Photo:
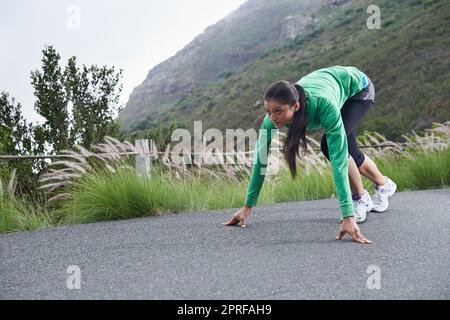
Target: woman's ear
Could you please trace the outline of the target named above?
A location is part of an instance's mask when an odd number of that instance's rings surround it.
[[[297,112],[300,108],[300,104],[298,100],[293,106],[291,109],[295,112]]]

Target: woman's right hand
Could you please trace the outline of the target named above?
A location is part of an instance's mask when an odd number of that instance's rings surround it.
[[[223,225],[228,226],[237,225],[239,222],[242,228],[246,227],[245,221],[249,216],[251,213],[252,207],[251,207],[244,205],[241,209],[236,212],[230,220],[224,223],[222,223]]]

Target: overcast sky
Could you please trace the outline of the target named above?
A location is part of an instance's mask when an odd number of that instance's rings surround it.
[[[34,111],[34,97],[30,79],[30,71],[41,68],[42,51],[45,45],[53,45],[61,57],[60,65],[65,66],[69,57],[76,56],[78,65],[106,65],[124,69],[122,81],[123,87],[120,103],[126,103],[133,88],[142,82],[151,68],[174,55],[208,27],[223,18],[243,4],[245,0],[79,0],[3,0],[0,9],[0,39],[1,43],[0,58],[0,91],[5,91],[22,104],[24,115],[29,122],[41,122],[42,118]]]

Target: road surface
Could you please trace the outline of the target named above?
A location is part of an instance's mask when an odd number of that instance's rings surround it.
[[[396,193],[391,199],[388,211],[381,213],[369,213],[367,221],[360,225],[361,230],[373,243],[369,245],[356,244],[347,237],[344,241],[335,241],[338,230],[339,212],[337,199],[264,205],[255,207],[246,228],[221,226],[237,209],[175,214],[119,221],[57,227],[43,230],[0,235],[0,299],[235,299],[450,299],[450,189]]]

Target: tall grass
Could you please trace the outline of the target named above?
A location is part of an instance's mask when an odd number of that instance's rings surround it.
[[[383,174],[387,175],[397,182],[399,191],[404,191],[445,187],[450,185],[450,149],[445,149],[428,153],[421,151],[413,153],[414,159],[407,158],[398,154],[392,159],[377,159],[376,163],[378,167]]]
[[[130,170],[122,170],[114,173],[107,171],[101,171],[89,174],[72,190],[72,200],[65,202],[64,211],[67,218],[64,223],[80,223],[107,220],[124,219],[185,211],[198,211],[242,206],[247,186],[247,181],[236,182],[224,177],[202,177],[198,175],[187,176],[181,180],[162,170],[152,172],[152,179],[143,179]],[[380,170],[396,182],[400,191],[445,187],[450,185],[450,149],[430,153],[416,152],[413,160],[397,154],[393,159],[374,159]],[[314,171],[307,174],[305,169],[299,166],[299,177],[295,180],[291,180],[289,172],[285,167],[272,178],[267,179],[263,187],[258,204],[264,204],[293,201],[314,200],[335,197],[335,188],[330,168],[321,173]],[[363,186],[373,192],[374,187],[371,181],[363,177]]]
[[[0,233],[39,229],[43,227],[49,227],[53,225],[52,217],[48,212],[45,207],[35,203],[32,203],[28,200],[24,198],[19,199],[15,195],[15,172],[14,170],[8,183],[4,183],[0,177]]]
[[[238,206],[243,202],[242,195],[245,191],[245,184],[241,183],[237,190],[236,185],[224,180],[217,180],[206,177],[194,176],[189,176],[179,180],[172,175],[160,169],[155,168],[152,173],[151,179],[140,177],[130,170],[122,169],[112,173],[106,170],[100,170],[88,174],[71,189],[71,201],[65,201],[60,211],[64,217],[63,223],[80,223],[104,220],[112,220],[163,214],[173,212],[214,209]]]

